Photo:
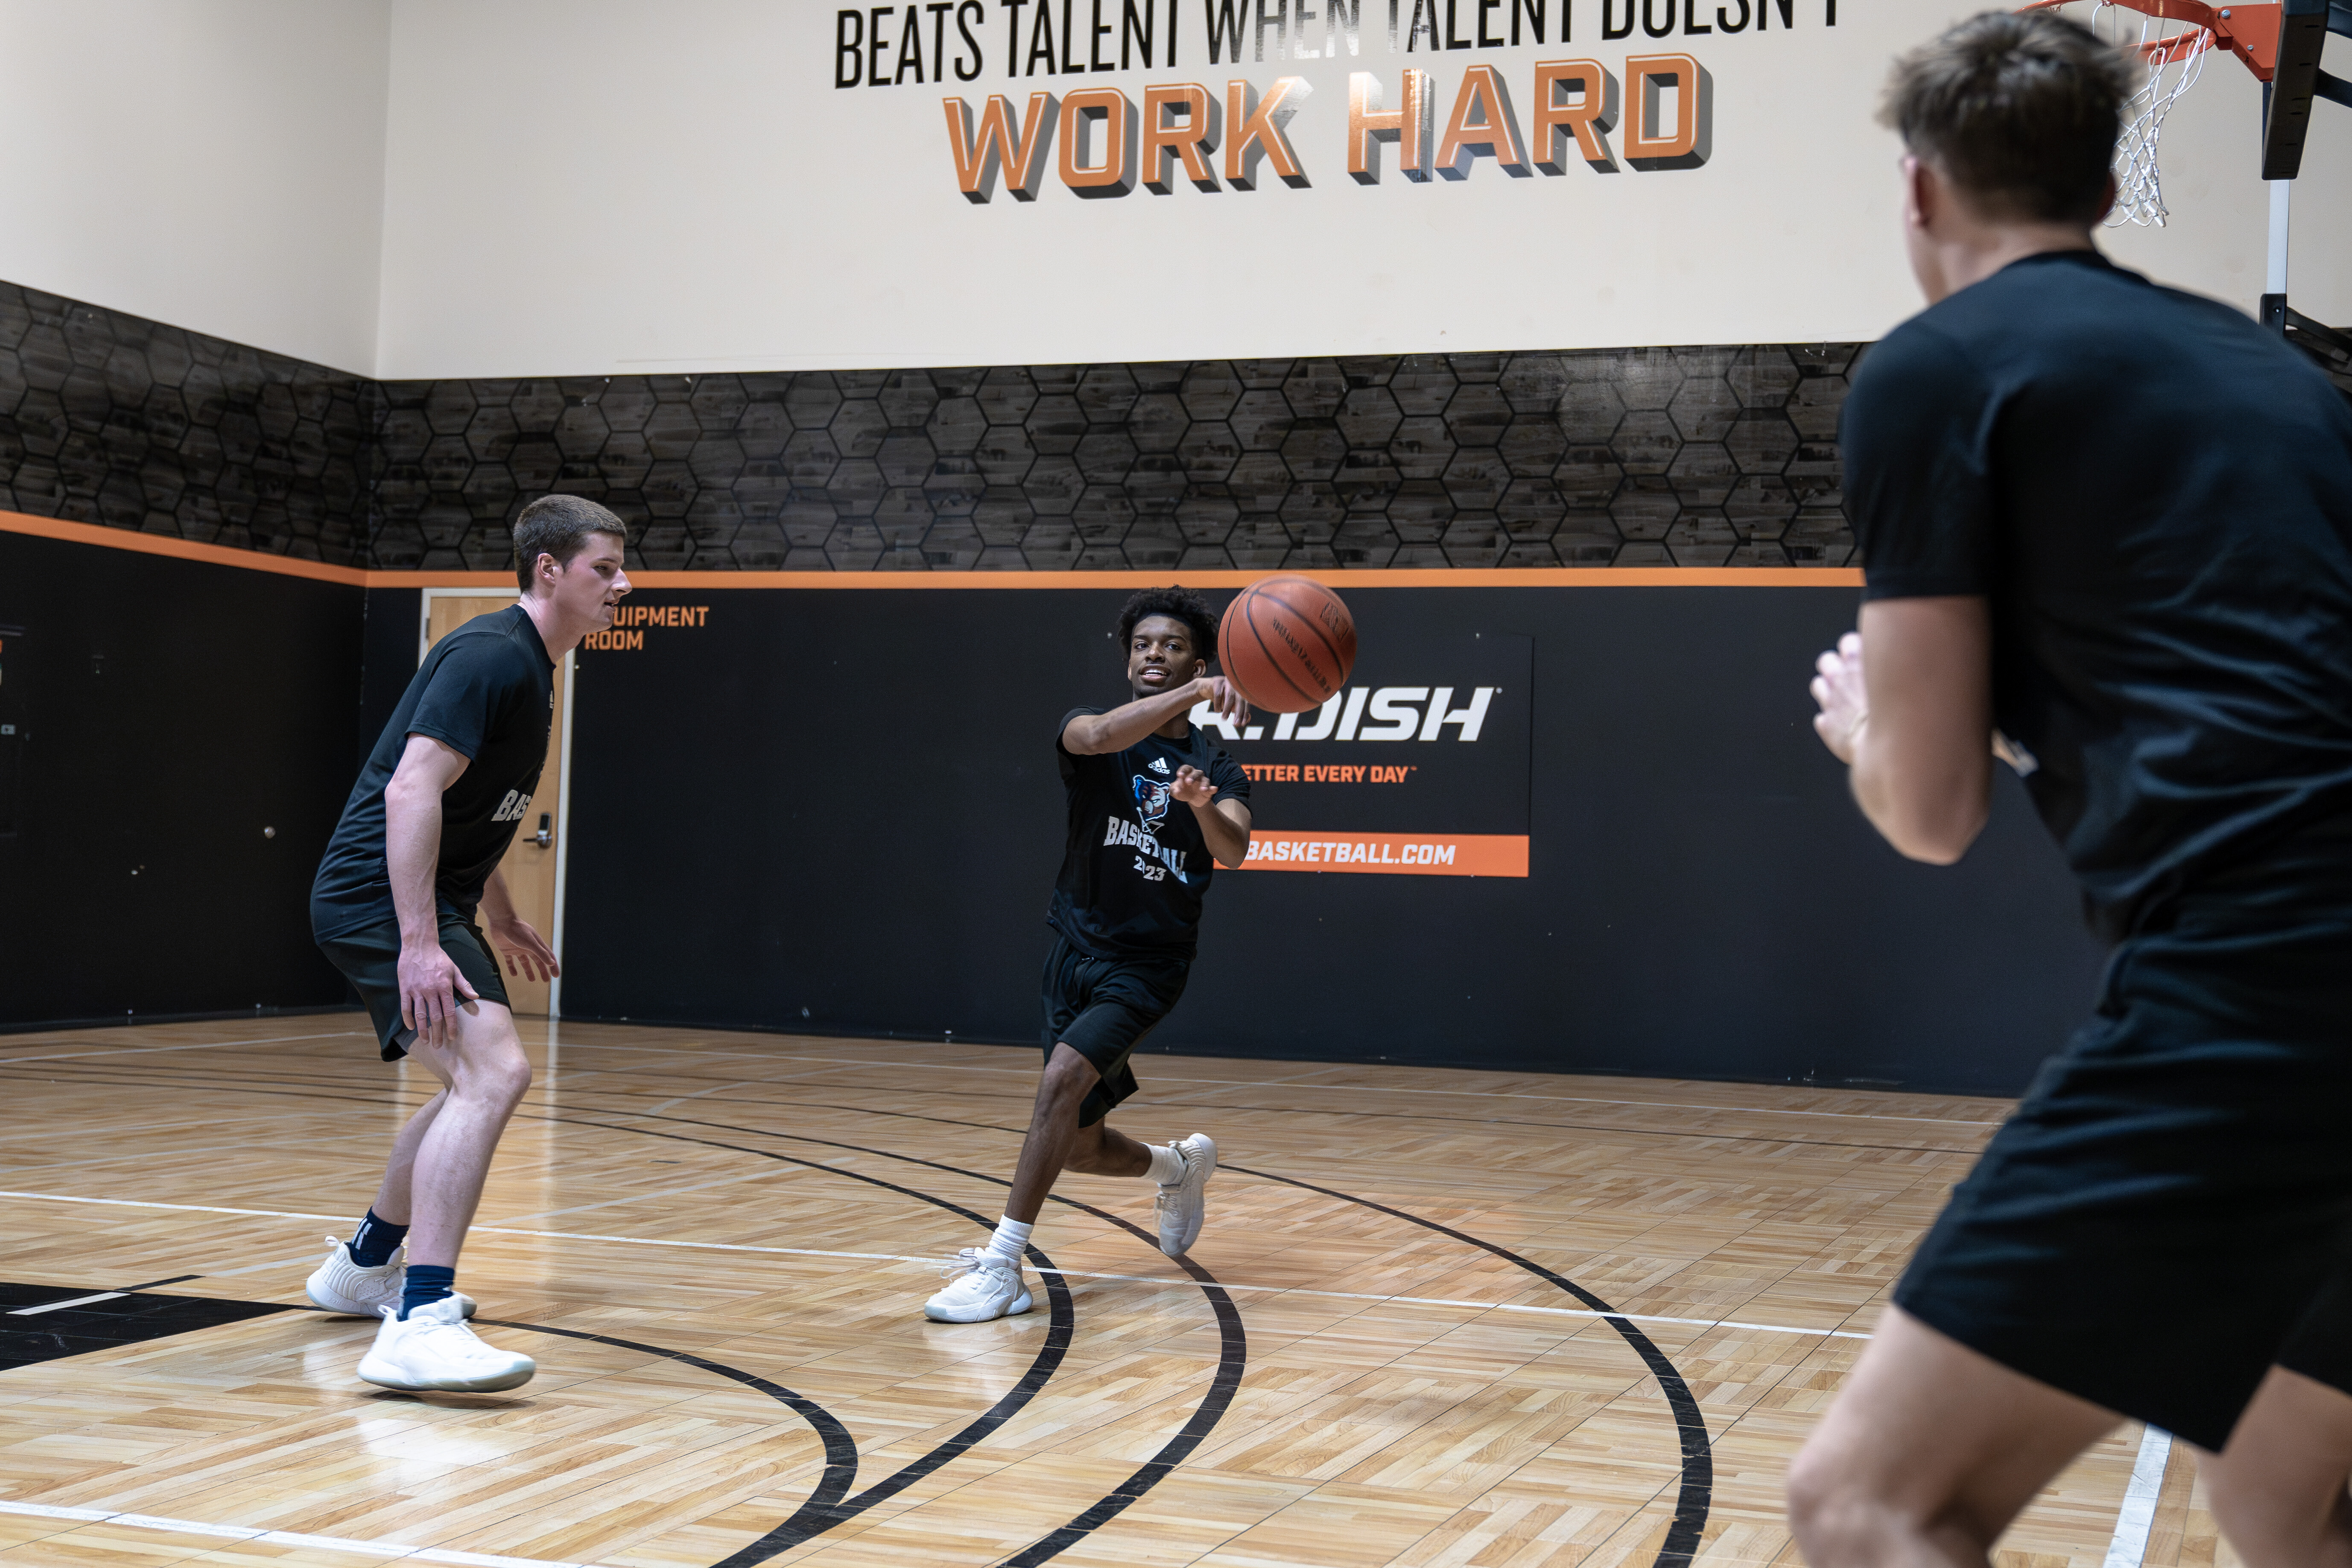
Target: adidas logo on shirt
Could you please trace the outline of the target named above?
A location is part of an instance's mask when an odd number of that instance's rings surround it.
[[[1164,758],[1155,759],[1149,764],[1151,770],[1165,775],[1171,773],[1168,764]]]

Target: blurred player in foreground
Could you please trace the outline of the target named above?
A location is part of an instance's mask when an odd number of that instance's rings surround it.
[[[2141,69],[2081,28],[2048,13],[1977,16],[1898,63],[1884,116],[1902,134],[1905,238],[1928,307],[1868,353],[1843,415],[1846,496],[1867,572],[1859,630],[1818,661],[1816,724],[1872,824],[1905,856],[1940,865],[1959,859],[1988,816],[1991,754],[2015,768],[2081,882],[2090,921],[2116,946],[2092,1019],[2046,1067],[1921,1244],[1861,1360],[1792,1469],[1790,1521],[1812,1568],[1982,1563],[2009,1521],[2075,1455],[2127,1415],[2199,1447],[2215,1515],[2252,1568],[2352,1561],[2352,1292],[2335,1283],[2352,1207],[2352,407],[2304,357],[2236,311],[2113,267],[2091,239],[2110,202],[2118,114]]]

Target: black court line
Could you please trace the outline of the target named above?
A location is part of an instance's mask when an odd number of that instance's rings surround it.
[[[1313,1184],[1236,1164],[1226,1168],[1368,1207],[1439,1233],[1496,1256],[1556,1286],[1601,1316],[1642,1359],[1660,1384],[1675,1417],[1681,1448],[1681,1483],[1672,1524],[1654,1561],[1654,1568],[1686,1568],[1699,1546],[1711,1509],[1712,1470],[1711,1443],[1701,1409],[1678,1370],[1649,1337],[1601,1298],[1561,1275],[1502,1246],[1394,1207]]]
[[[1059,1367],[1074,1332],[1074,1300],[1061,1272],[1034,1243],[1026,1252],[1046,1283],[1051,1310],[1048,1333],[1028,1373],[996,1405],[950,1439],[855,1498],[812,1499],[775,1530],[712,1567],[749,1568],[855,1517],[970,1450],[1031,1401]],[[1150,1489],[1199,1444],[1228,1407],[1245,1364],[1245,1344],[1237,1310],[1213,1277],[1188,1260],[1180,1260],[1211,1295],[1221,1330],[1222,1354],[1210,1394],[1183,1430],[1113,1493],[1018,1558],[1024,1564],[1042,1563],[1110,1519]],[[766,1150],[604,1121],[518,1110],[517,1118],[639,1135],[747,1153],[867,1183],[941,1207],[992,1230],[994,1223],[950,1201],[869,1175]],[[651,1117],[701,1127],[790,1139],[910,1163],[1007,1187],[1010,1182],[912,1156],[786,1133],[677,1118]],[[263,1089],[222,1083],[193,1085],[166,1082],[145,1087],[211,1089],[215,1091],[381,1105],[384,1099],[283,1089]],[[1055,1198],[1130,1232],[1157,1247],[1156,1238],[1119,1217],[1075,1201]],[[853,1480],[856,1460],[853,1446],[848,1461]],[[649,1113],[602,1112],[646,1119]],[[119,1078],[82,1081],[132,1083]],[[632,1347],[668,1355],[656,1347]]]
[[[1563,1131],[1584,1131],[1627,1136],[1796,1147],[1814,1147],[1976,1157],[1982,1149],[1949,1146],[1890,1144],[1755,1134],[1633,1127],[1613,1124],[1479,1117],[1458,1117],[1432,1112],[1361,1110],[1296,1106],[1263,1106],[1218,1101],[1171,1105],[1167,1109],[1237,1110],[1265,1114],[1382,1120],[1431,1121],[1475,1126],[1500,1126]],[[668,1075],[680,1081],[734,1084],[768,1089],[782,1088],[786,1080],[765,1080],[689,1073]],[[642,1068],[586,1068],[572,1076],[578,1079],[624,1079],[657,1076]],[[848,1083],[807,1085],[814,1089],[905,1095],[903,1088]],[[749,1095],[725,1103],[789,1110],[823,1102],[772,1100]],[[588,1083],[567,1084],[567,1093],[623,1096],[642,1090],[601,1088]],[[1028,1095],[961,1089],[954,1098],[1027,1101]],[[168,1064],[122,1064],[120,1071],[171,1070]],[[832,1106],[826,1108],[877,1115],[891,1114],[861,1107]],[[81,1065],[101,1070],[116,1070],[113,1063],[96,1061]],[[274,1083],[320,1080],[279,1078],[262,1079]],[[575,1047],[611,1050],[647,1048],[598,1046]],[[951,1125],[982,1125],[930,1117]],[[1739,1114],[1736,1111],[1714,1108],[1718,1113]],[[1475,1098],[1474,1091],[1464,1091],[1463,1098]],[[11,1064],[0,1059],[0,1070]]]
[[[1647,1335],[1600,1297],[1561,1275],[1507,1248],[1432,1220],[1359,1196],[1221,1160],[1219,1167],[1314,1192],[1399,1218],[1487,1251],[1551,1283],[1594,1311],[1627,1342],[1658,1381],[1675,1419],[1681,1456],[1681,1481],[1674,1520],[1653,1568],[1686,1568],[1698,1547],[1711,1510],[1712,1473],[1711,1440],[1700,1408],[1678,1370]],[[1025,1136],[1020,1130],[898,1111],[866,1110],[864,1114],[908,1119]],[[1045,1560],[1024,1557],[1007,1560],[1006,1568]],[[811,1105],[815,1108],[856,1111],[860,1108]]]
[[[1166,1106],[1168,1110],[1233,1110],[1280,1115],[1437,1121],[1480,1126],[1507,1126],[1696,1141],[1973,1156],[1981,1153],[1981,1148],[1889,1144],[1727,1132],[1627,1127],[1619,1125],[1499,1118],[1451,1116],[1431,1112],[1360,1110],[1293,1106],[1258,1106],[1219,1101]],[[809,1085],[812,1089],[904,1096],[904,1089],[856,1084]],[[819,1103],[745,1097],[727,1103],[792,1109]],[[762,1088],[782,1087],[774,1081],[679,1075],[687,1080],[744,1084]],[[975,1090],[957,1092],[955,1098],[1024,1100],[1026,1096]],[[650,1076],[627,1069],[600,1068],[583,1073],[583,1077],[607,1078]],[[591,1085],[572,1085],[566,1092],[613,1095],[643,1091],[604,1089]],[[825,1108],[886,1114],[856,1107],[832,1106]]]
[[[1681,1455],[1681,1478],[1675,1515],[1653,1568],[1687,1568],[1699,1545],[1711,1510],[1712,1452],[1704,1415],[1679,1371],[1649,1337],[1600,1297],[1557,1272],[1497,1244],[1394,1207],[1304,1181],[1226,1163],[1223,1168],[1307,1190],[1400,1218],[1486,1251],[1544,1279],[1597,1313],[1630,1345],[1658,1382],[1675,1420]],[[1001,1564],[1001,1568],[1035,1568],[1117,1517],[1192,1453],[1216,1425],[1236,1392],[1246,1363],[1246,1343],[1237,1310],[1213,1276],[1185,1258],[1176,1261],[1201,1284],[1219,1319],[1221,1363],[1210,1394],[1183,1429],[1118,1488],[1068,1523]],[[915,1157],[830,1140],[648,1112],[609,1111],[603,1114],[773,1137],[893,1159],[1009,1187],[1009,1181]],[[939,1198],[835,1166],[682,1135],[520,1110],[517,1116],[726,1148],[851,1176],[947,1207],[985,1225],[977,1215]],[[787,1108],[826,1109],[1024,1135],[1018,1129],[909,1113],[805,1102],[782,1102]],[[755,1556],[748,1547],[714,1568],[747,1568],[835,1524],[837,1518]],[[1123,1218],[1058,1195],[1054,1200],[1127,1230],[1156,1247],[1156,1239]],[[857,1512],[881,1497],[863,1494],[849,1502]],[[1050,1289],[1058,1284],[1056,1276],[1045,1275]]]
[[[1349,1119],[1428,1121],[1479,1126],[1514,1127],[1557,1131],[1586,1131],[1612,1134],[1697,1141],[1957,1155],[1974,1158],[1982,1149],[1868,1143],[1730,1133],[1627,1128],[1614,1125],[1499,1118],[1449,1116],[1427,1112],[1387,1112],[1304,1107],[1247,1105],[1221,1102],[1165,1106],[1165,1110],[1250,1111],[1255,1113]],[[892,1114],[866,1108],[748,1097],[735,1103],[793,1109],[803,1107],[842,1110],[866,1114]],[[908,1091],[874,1086],[829,1084],[810,1087],[903,1096]],[[611,1095],[643,1091],[609,1089],[583,1085],[567,1092]],[[956,1098],[1019,1100],[1024,1097],[971,1092]],[[955,1125],[983,1125],[950,1121]]]
[[[301,1309],[288,1304],[202,1298],[136,1295],[135,1290],[115,1292],[109,1300],[57,1310],[58,1327],[37,1331],[0,1325],[0,1369],[57,1360]],[[604,1335],[514,1321],[479,1320],[487,1325],[589,1342],[674,1360],[742,1384],[783,1404],[808,1423],[823,1443],[826,1463],[817,1489],[781,1531],[804,1517],[820,1516],[840,1502],[858,1468],[856,1446],[844,1426],[817,1402],[755,1374],[692,1353]],[[91,1292],[62,1287],[0,1284],[0,1302],[73,1300]],[[772,1552],[751,1558],[740,1552],[717,1568],[759,1562]],[[158,1283],[173,1283],[204,1276],[188,1275]]]
[[[824,1447],[825,1464],[817,1487],[789,1520],[758,1542],[723,1560],[713,1568],[748,1568],[783,1548],[759,1549],[787,1531],[800,1529],[791,1545],[837,1521],[828,1519],[855,1480],[859,1463],[856,1443],[841,1422],[816,1402],[769,1380],[692,1353],[599,1334],[512,1321],[480,1320],[488,1325],[584,1341],[668,1358],[735,1381],[764,1394],[793,1409],[815,1431]],[[828,1523],[811,1528],[803,1521],[827,1518]]]
[[[1246,1336],[1236,1307],[1213,1275],[1187,1257],[1173,1259],[1200,1286],[1217,1319],[1221,1356],[1210,1389],[1182,1429],[1116,1489],[1077,1516],[1022,1552],[1004,1560],[1000,1568],[1036,1568],[1105,1525],[1151,1489],[1197,1448],[1229,1409],[1246,1369]],[[1010,1181],[893,1152],[791,1133],[642,1112],[608,1113],[779,1138],[897,1160],[1010,1188]],[[1077,1201],[1054,1194],[1052,1200],[1130,1233],[1158,1251],[1158,1238],[1122,1217]],[[637,1129],[650,1136],[674,1138],[679,1135]],[[731,1560],[719,1568],[746,1568]],[[839,1167],[823,1164],[819,1169],[839,1171]]]
[[[1246,1368],[1246,1337],[1236,1307],[1212,1274],[1187,1258],[1175,1260],[1201,1287],[1216,1317],[1220,1336],[1220,1361],[1208,1393],[1183,1428],[1123,1483],[1080,1515],[1006,1562],[1003,1568],[1035,1568],[1101,1527],[1153,1488],[1197,1447],[1228,1410]],[[992,1230],[992,1222],[946,1200],[873,1176],[773,1152],[645,1128],[518,1110],[516,1118],[624,1132],[728,1150],[851,1177],[945,1208]],[[1010,1181],[894,1152],[769,1130],[645,1112],[613,1111],[594,1113],[776,1138],[895,1160],[1008,1188]],[[914,1464],[926,1475],[961,1453],[1029,1401],[1052,1373],[1050,1366],[1031,1388],[1027,1377],[999,1403],[1001,1407],[1019,1397],[1001,1416],[992,1411]],[[901,1489],[903,1485],[884,1491],[881,1487],[835,1506],[824,1523],[751,1556],[760,1542],[713,1568],[746,1568],[817,1534]],[[285,1089],[249,1089],[221,1082],[221,1075],[212,1074],[203,1086],[218,1091],[380,1104],[385,1100],[359,1094],[334,1095]],[[1125,1219],[1086,1204],[1056,1195],[1052,1200],[1132,1234],[1157,1250],[1157,1238]],[[1046,1256],[1033,1245],[1027,1254],[1038,1264],[1051,1296],[1057,1298],[1056,1321],[1060,1318],[1059,1301],[1067,1300],[1067,1285]],[[1067,1342],[1056,1344],[1049,1328],[1046,1345],[1041,1348],[1038,1360],[1057,1367]],[[135,1080],[112,1078],[85,1080],[127,1084]],[[963,1439],[984,1424],[987,1427],[968,1442]],[[805,1506],[793,1517],[798,1521],[806,1511]],[[138,1070],[160,1070],[151,1064]],[[151,1087],[188,1087],[169,1083]],[[786,1526],[771,1534],[780,1537]]]

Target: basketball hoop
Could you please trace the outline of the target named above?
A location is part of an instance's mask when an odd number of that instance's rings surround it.
[[[2286,6],[2278,1],[2216,6],[2195,0],[2098,0],[2091,19],[2092,29],[2107,41],[2137,54],[2148,72],[2144,85],[2126,104],[2114,163],[2118,195],[2106,224],[2164,226],[2168,216],[2161,189],[2159,143],[2164,121],[2174,103],[2200,79],[2207,57],[2219,47],[2236,55],[2259,80],[2270,84],[2278,71]],[[2309,9],[2308,0],[2295,0],[2298,44],[2310,26],[2300,12]],[[2074,0],[2033,0],[2020,10],[2059,9]],[[2139,14],[2138,37],[2128,37],[2129,22],[2119,16],[2109,21],[2108,12]],[[2266,173],[2265,178],[2292,178],[2292,171]],[[2316,41],[2307,49],[2315,64]],[[2324,29],[2326,10],[2318,13]]]

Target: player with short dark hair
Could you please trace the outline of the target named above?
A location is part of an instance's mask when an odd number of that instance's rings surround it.
[[[964,1249],[955,1279],[926,1302],[925,1316],[937,1321],[978,1322],[1028,1311],[1032,1302],[1021,1263],[1044,1202],[1062,1171],[1149,1179],[1158,1184],[1158,1241],[1166,1255],[1182,1257],[1203,1224],[1205,1187],[1218,1159],[1214,1142],[1198,1133],[1169,1145],[1147,1146],[1108,1127],[1104,1117],[1138,1089],[1128,1058],[1181,997],[1194,953],[1200,910],[1216,862],[1239,868],[1247,855],[1251,821],[1246,774],[1188,718],[1202,702],[1231,722],[1245,718],[1248,706],[1226,680],[1208,675],[1218,616],[1196,592],[1156,587],[1131,596],[1118,620],[1132,700],[1114,710],[1077,707],[1063,717],[1055,740],[1068,816],[1065,857],[1046,915],[1055,937],[1043,973],[1045,1068],[1003,1215],[988,1247]]]
[[[314,881],[311,913],[319,944],[365,1000],[386,1061],[412,1056],[443,1084],[400,1131],[375,1201],[350,1243],[338,1240],[306,1288],[311,1301],[328,1310],[383,1319],[358,1375],[383,1387],[482,1392],[517,1386],[534,1374],[532,1359],[484,1345],[465,1323],[472,1304],[454,1290],[455,1267],[497,1142],[532,1076],[513,1023],[493,943],[517,974],[552,979],[556,955],[515,910],[497,869],[530,805],[547,753],[556,665],[588,633],[607,628],[630,585],[623,563],[626,525],[601,505],[558,495],[525,506],[515,526],[520,602],[448,633],[425,656],[355,784]]]
[[[1874,826],[1909,858],[1957,861],[1987,820],[1994,755],[2014,767],[2079,880],[2093,927],[2116,944],[2092,1021],[2047,1064],[1919,1247],[1858,1363],[1790,1473],[1790,1522],[1812,1568],[1983,1563],[2007,1524],[2074,1456],[2127,1415],[2198,1447],[2215,1515],[2254,1568],[2352,1560],[2352,1399],[2343,1394],[2352,1321],[2339,1277],[2352,1202],[2352,407],[2306,359],[2237,311],[2115,268],[2091,240],[2116,187],[2105,171],[2135,71],[2091,34],[2048,13],[1978,16],[1901,63],[1885,113],[1906,138],[1904,224],[1911,265],[1929,305],[1868,352],[1842,415],[1846,500],[1866,568],[1859,629],[1818,661],[1816,724]]]

